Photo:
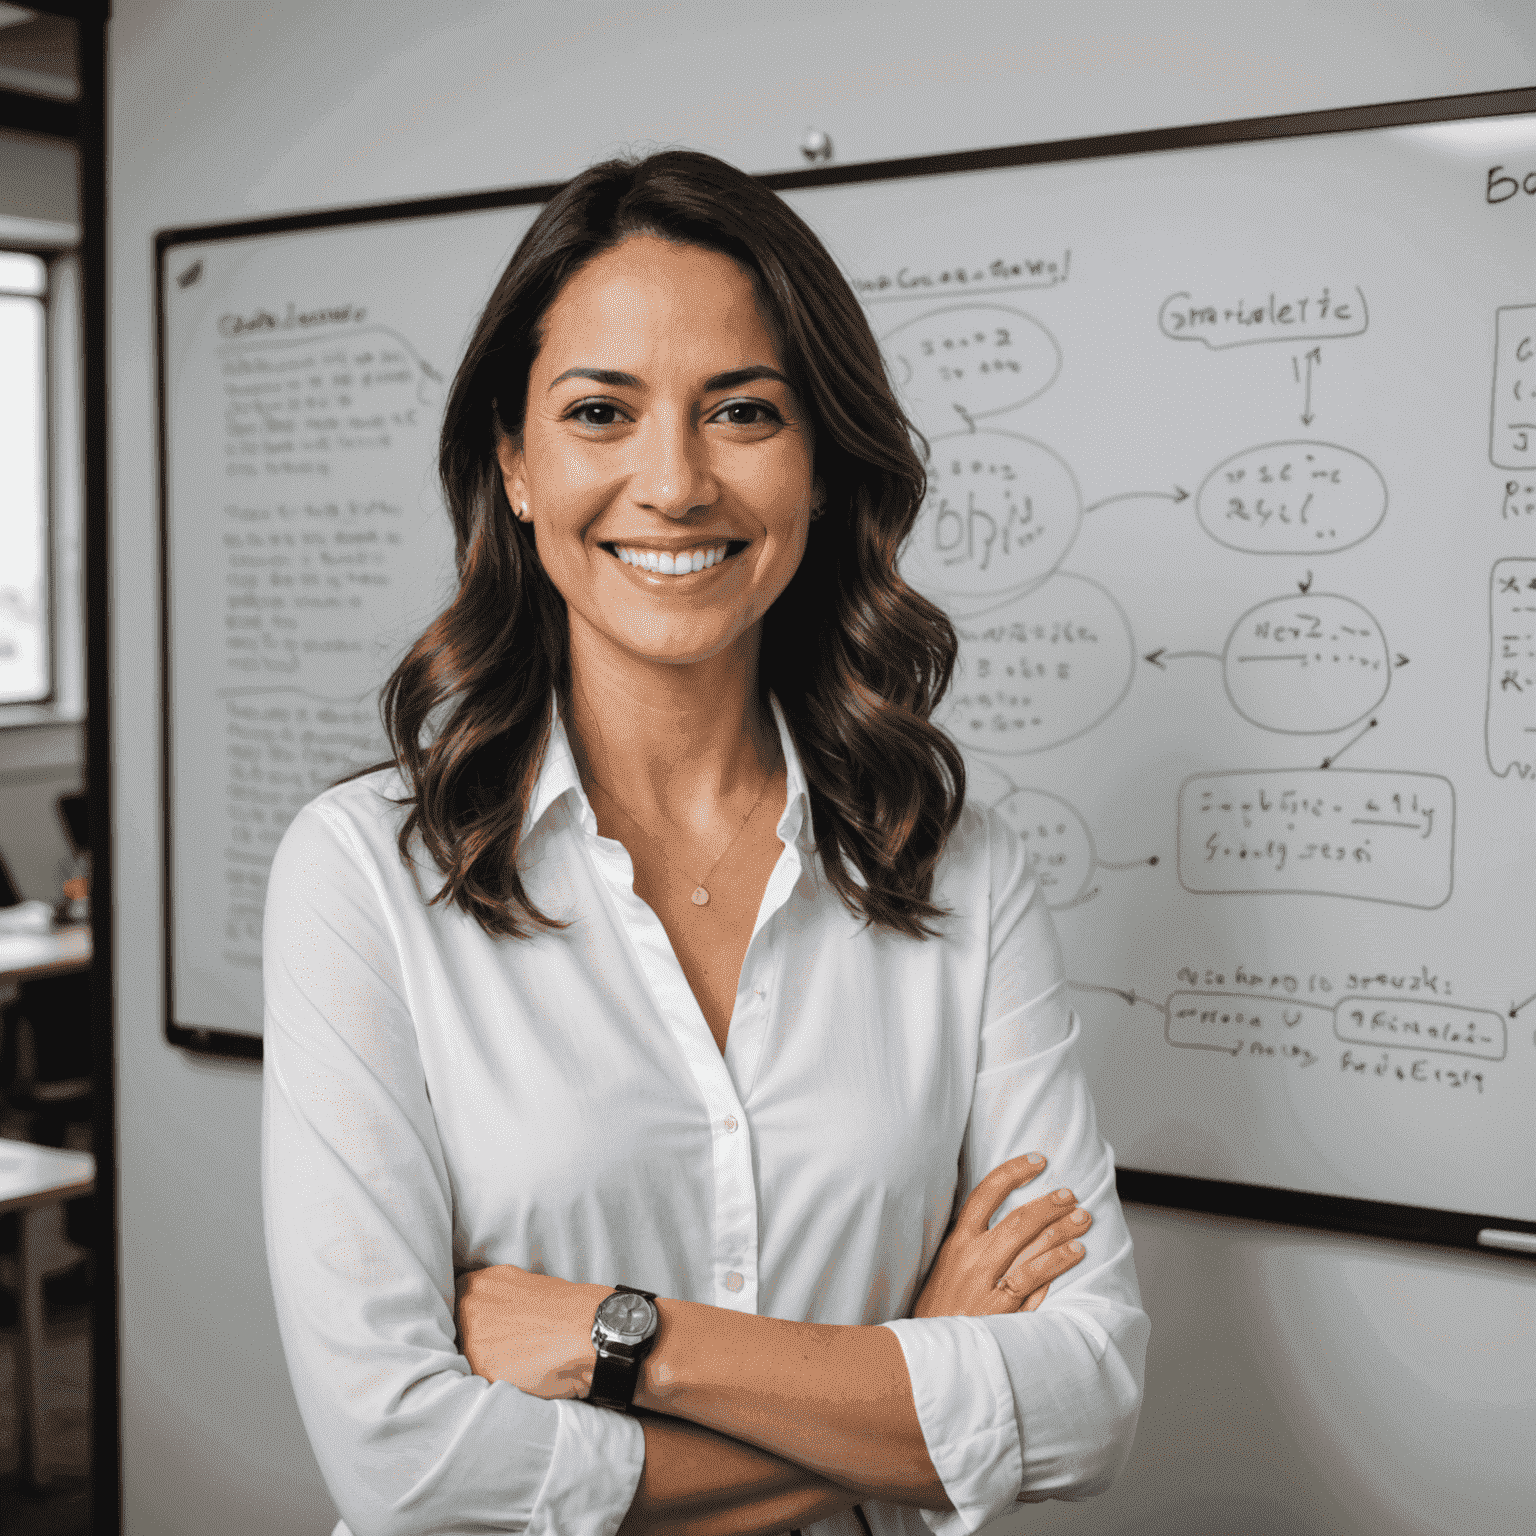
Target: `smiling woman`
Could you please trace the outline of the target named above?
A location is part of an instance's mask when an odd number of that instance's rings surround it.
[[[956,642],[945,616],[901,582],[895,560],[923,498],[924,470],[857,301],[814,235],[763,186],[707,156],[675,152],[591,169],[550,202],[513,256],[470,343],[446,410],[439,465],[457,537],[459,593],[399,666],[383,695],[395,760],[326,792],[294,821],[272,869],[267,907],[264,1180],[273,1288],[299,1402],[338,1506],[354,1531],[769,1532],[960,1534],[1026,1499],[1082,1495],[1105,1485],[1129,1450],[1146,1334],[1108,1152],[1096,1132],[1048,918],[1019,843],[1001,822],[965,807],[961,758],[928,718],[948,683]],[[1048,1161],[1060,1187],[1020,1202]]]
[[[753,690],[778,697],[801,744],[817,742],[806,763],[828,878],[851,908],[916,935],[934,914],[925,897],[964,792],[961,756],[927,718],[948,682],[956,645],[947,616],[900,581],[894,561],[923,497],[924,473],[863,312],[822,245],[784,203],[753,180],[708,157],[674,153],[588,171],[550,204],[514,254],[469,345],[446,410],[440,466],[460,551],[460,594],[399,669],[385,698],[402,766],[440,791],[418,799],[401,844],[418,835],[447,878],[442,899],[462,903],[494,932],[518,933],[541,917],[521,900],[512,849],[552,719],[548,699],[568,686],[577,632],[593,622],[599,568],[587,560],[579,583],[571,545],[553,527],[636,472],[628,513],[610,507],[607,534],[633,536],[642,559],[694,552],[708,516],[773,517],[721,562],[749,567],[706,598],[623,610],[674,633],[716,623],[741,599],[734,674],[762,648]],[[801,562],[812,500],[836,512],[818,525],[809,560]],[[693,697],[709,698],[709,668],[688,678]],[[510,652],[522,663],[510,679],[501,658]],[[485,778],[513,795],[479,793]],[[534,536],[517,537],[512,507]],[[425,730],[452,700],[442,730]]]

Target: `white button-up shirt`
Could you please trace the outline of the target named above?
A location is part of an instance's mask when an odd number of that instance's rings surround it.
[[[498,1263],[794,1320],[892,1326],[903,1349],[925,1442],[954,1512],[865,1503],[876,1536],[961,1536],[1024,1500],[1081,1496],[1105,1487],[1128,1453],[1140,1399],[1147,1328],[1112,1170],[1080,1066],[1054,935],[1019,841],[997,817],[966,808],[940,862],[933,899],[949,911],[940,937],[919,941],[863,925],[846,911],[818,869],[800,760],[774,703],[789,778],[776,861],[743,963],[723,1056],[654,912],[634,893],[627,849],[600,834],[557,718],[525,823],[519,863],[532,901],[571,926],[520,940],[491,939],[461,910],[427,903],[437,884],[430,864],[415,879],[396,851],[402,781],[385,771],[329,789],[295,819],[272,866],[266,911],[263,1172],[267,1242],[278,1318],[301,1412],[330,1491],[355,1536],[487,1532],[612,1536],[633,1498],[645,1451],[636,1419],[578,1401],[546,1401],[474,1376],[455,1343],[455,1273]],[[1030,1149],[1050,1158],[1045,1177],[1006,1204],[1065,1185],[1094,1216],[1085,1255],[1035,1312],[977,1318],[907,1319],[958,1200],[997,1163]],[[820,1536],[858,1536],[851,1511],[812,1528]]]

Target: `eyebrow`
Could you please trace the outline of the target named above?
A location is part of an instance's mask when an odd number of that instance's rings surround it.
[[[704,392],[727,390],[761,379],[773,379],[792,389],[789,379],[779,370],[766,365],[751,365],[746,367],[717,374],[705,380]],[[551,390],[561,383],[574,378],[585,378],[611,387],[626,388],[639,388],[644,386],[637,376],[623,371],[594,368],[577,367],[565,371],[551,382]]]

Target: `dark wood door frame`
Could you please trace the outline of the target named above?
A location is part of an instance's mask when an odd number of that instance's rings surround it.
[[[122,1519],[121,1437],[119,1412],[115,1070],[113,986],[113,902],[111,668],[109,610],[111,545],[108,448],[106,62],[110,0],[27,0],[29,9],[75,19],[79,100],[68,102],[7,91],[0,94],[0,126],[76,141],[79,150],[81,227],[85,627],[86,633],[86,767],[91,853],[91,914],[94,944],[91,996],[94,1097],[93,1145],[96,1162],[93,1245],[95,1257],[92,1356],[92,1524],[97,1536],[119,1536]]]

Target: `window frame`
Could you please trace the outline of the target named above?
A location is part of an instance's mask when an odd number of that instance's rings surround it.
[[[4,713],[14,708],[45,707],[55,704],[58,692],[56,571],[57,561],[54,545],[54,430],[53,391],[54,383],[52,291],[56,251],[32,248],[10,240],[0,242],[0,255],[33,256],[43,263],[43,290],[41,294],[23,294],[0,286],[0,297],[38,302],[42,317],[40,404],[42,447],[41,527],[42,550],[41,595],[46,652],[45,689],[40,697],[0,701],[0,727],[5,726]]]
[[[85,719],[84,670],[83,531],[81,440],[80,363],[68,366],[65,349],[81,350],[81,278],[77,247],[15,229],[16,221],[7,219],[0,245],[4,252],[37,257],[44,265],[44,293],[15,297],[35,298],[42,306],[42,591],[46,651],[46,692],[29,700],[0,701],[0,731],[77,724]],[[70,310],[74,322],[68,325],[63,310]]]

